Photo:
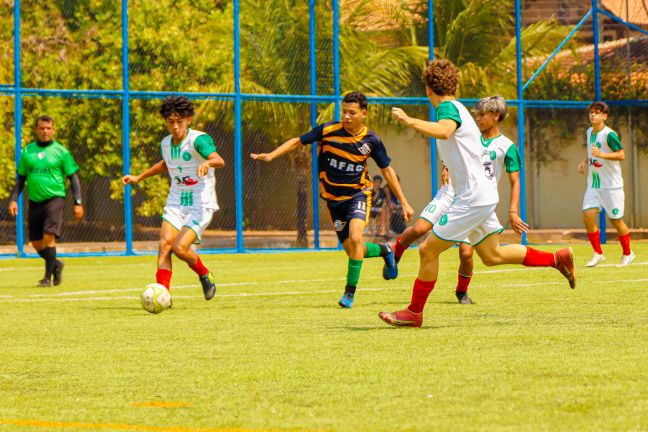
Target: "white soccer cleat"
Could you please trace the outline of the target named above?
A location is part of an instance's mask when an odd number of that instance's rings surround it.
[[[623,267],[627,266],[633,262],[635,258],[635,254],[631,251],[632,252],[628,255],[622,255],[621,259],[617,267]]]
[[[602,262],[606,260],[606,257],[602,254],[594,253],[593,257],[592,258],[586,265],[586,267],[593,267]]]

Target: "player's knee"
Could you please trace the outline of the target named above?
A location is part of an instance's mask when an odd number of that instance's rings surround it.
[[[173,244],[172,249],[173,254],[177,256],[178,258],[183,259],[187,256],[188,252],[188,248],[183,245],[179,244],[175,243],[177,244]]]
[[[459,252],[460,258],[462,262],[472,262],[473,258],[473,250],[472,248],[468,249],[460,248]]]
[[[363,238],[362,234],[350,234],[348,240],[348,245],[351,252],[358,251],[363,245]]]
[[[161,240],[160,238],[159,249],[160,253],[162,253],[166,254],[171,253],[172,249],[173,246],[171,242],[166,239],[162,238]]]

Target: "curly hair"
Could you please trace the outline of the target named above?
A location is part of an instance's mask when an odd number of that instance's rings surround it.
[[[182,118],[189,117],[193,116],[195,112],[194,103],[186,97],[182,96],[172,96],[174,95],[168,97],[163,100],[160,106],[160,113],[163,118],[166,118],[175,113]]]
[[[355,91],[357,92],[351,92],[345,95],[344,99],[343,100],[344,103],[358,103],[359,107],[362,109],[367,109],[368,105],[368,101],[366,97],[363,93],[359,92]]]
[[[494,113],[499,115],[498,121],[503,121],[507,117],[508,113],[506,104],[505,99],[501,96],[491,96],[489,97],[485,97],[479,100],[473,107],[473,112],[476,114],[482,114],[488,112]]]
[[[450,60],[444,59],[439,59],[429,62],[423,72],[422,79],[426,84],[436,95],[443,96],[449,95],[453,96],[455,95],[459,79],[459,70]]]

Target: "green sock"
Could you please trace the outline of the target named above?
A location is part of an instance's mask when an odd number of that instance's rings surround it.
[[[349,258],[348,261],[347,284],[356,287],[359,280],[363,261],[361,260],[356,260]]]
[[[366,258],[370,258],[377,257],[381,256],[381,248],[379,244],[371,243],[365,243],[366,247],[366,252],[364,257]]]

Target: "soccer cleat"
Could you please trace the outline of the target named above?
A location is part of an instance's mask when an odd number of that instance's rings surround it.
[[[216,288],[214,278],[211,272],[209,272],[205,275],[199,277],[202,286],[205,299],[209,300],[213,298],[216,292]]]
[[[51,287],[51,283],[50,279],[45,278],[41,280],[40,280],[36,287]]]
[[[342,297],[339,301],[338,304],[341,308],[350,309],[352,306],[354,299],[354,293],[347,291],[346,290]]]
[[[423,313],[415,313],[406,308],[406,309],[394,312],[380,312],[379,317],[385,322],[390,325],[398,327],[421,327],[423,322]]]
[[[62,281],[62,273],[64,266],[64,262],[57,260],[54,268],[53,275],[53,285],[56,286],[60,285]]]
[[[474,303],[470,297],[465,293],[455,292],[457,298],[460,304],[474,304]]]
[[[623,267],[627,266],[633,262],[635,258],[635,254],[631,251],[632,252],[628,255],[622,255],[621,259],[617,267]]]
[[[398,270],[397,263],[395,259],[393,249],[389,243],[384,243],[388,253],[385,255],[383,257],[385,263],[383,267],[383,278],[386,280],[396,279],[398,276]]]
[[[606,257],[602,254],[594,253],[592,258],[586,265],[586,267],[593,267],[602,262],[606,260]]]
[[[554,253],[555,268],[561,272],[567,279],[569,283],[570,288],[574,289],[576,286],[576,278],[574,261],[573,250],[570,246],[559,250]]]

